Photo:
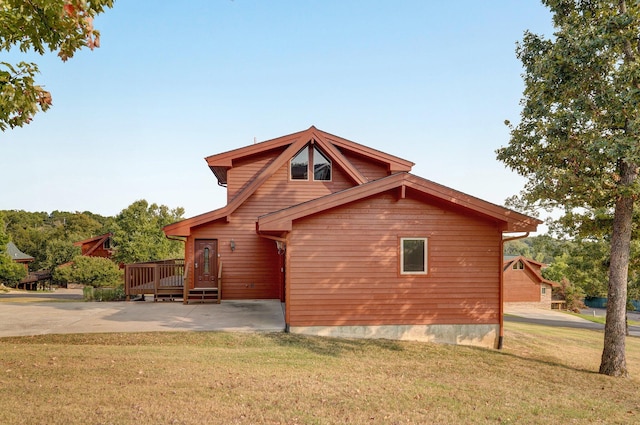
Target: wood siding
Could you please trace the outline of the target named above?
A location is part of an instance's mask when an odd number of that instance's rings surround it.
[[[384,164],[377,163],[358,155],[342,152],[345,156],[352,164],[355,167],[370,181],[378,179],[389,175],[387,168]]]
[[[541,294],[541,284],[536,276],[527,269],[514,269],[510,266],[504,273],[504,302],[539,302],[543,301]],[[545,285],[550,288],[546,291],[549,293],[549,302],[550,298],[551,289],[550,285]]]
[[[234,167],[228,171],[227,198],[227,204],[232,199],[245,187],[265,168],[278,157],[279,152],[270,151],[258,156],[243,159],[234,162]]]
[[[499,320],[499,277],[502,258],[501,247],[501,233],[496,224],[410,199],[398,199],[392,192],[349,204],[324,213],[294,221],[287,248],[288,263],[287,322],[292,326],[378,325],[416,324],[497,324]],[[428,237],[428,276],[400,275],[399,270],[399,242],[400,237]]]
[[[219,258],[223,264],[222,287],[222,299],[270,299],[279,298],[282,282],[280,261],[274,241],[260,237],[256,232],[256,221],[258,216],[348,188],[353,185],[340,170],[334,170],[332,182],[289,181],[289,168],[288,161],[271,177],[230,216],[229,221],[221,220],[194,228],[187,244],[186,256],[189,267],[193,267],[194,244],[196,239],[218,239]],[[259,166],[254,169],[248,165],[239,167],[240,175],[230,174],[230,177],[248,176],[253,172],[258,170]],[[237,248],[232,253],[229,242],[233,239]],[[262,166],[267,162],[261,162]]]

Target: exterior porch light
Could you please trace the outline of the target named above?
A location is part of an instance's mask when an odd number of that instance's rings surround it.
[[[232,252],[235,251],[236,247],[235,241],[232,239],[231,238],[229,245]]]

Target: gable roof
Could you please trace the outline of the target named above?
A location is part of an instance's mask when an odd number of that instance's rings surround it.
[[[323,131],[311,125],[309,129],[230,151],[206,157],[207,163],[221,185],[227,184],[227,171],[233,167],[233,162],[237,160],[261,153],[294,145],[298,147],[289,157],[281,154],[275,162],[280,166],[288,161],[309,142],[316,143],[338,164],[353,181],[359,184],[366,181],[359,171],[346,159],[340,150],[344,150],[361,155],[385,165],[390,172],[410,171],[414,163],[359,144]]]
[[[83,255],[88,256],[92,254],[95,250],[102,246],[104,242],[112,236],[112,233],[108,233],[101,235],[73,243],[74,246],[81,246],[89,244],[93,244],[91,246]]]
[[[503,271],[508,270],[511,266],[519,261],[522,261],[524,269],[530,271],[538,282],[548,284],[557,287],[561,285],[558,283],[544,278],[541,273],[541,269],[547,265],[545,264],[534,260],[520,255],[520,256],[509,257],[505,257],[503,264]]]
[[[191,228],[214,221],[227,218],[282,166],[287,163],[304,147],[309,143],[316,144],[330,157],[334,164],[338,165],[355,184],[360,185],[368,181],[359,171],[344,155],[340,150],[346,150],[384,164],[389,172],[409,171],[414,164],[408,161],[330,134],[311,126],[307,130],[204,158],[216,177],[220,185],[227,184],[227,171],[233,167],[233,162],[245,158],[262,153],[277,150],[282,150],[280,154],[265,168],[224,207],[164,227],[165,234],[173,236],[189,236]]]
[[[501,223],[503,232],[512,232],[535,231],[542,221],[482,200],[417,176],[405,172],[395,174],[358,186],[328,195],[259,217],[257,227],[258,232],[283,232],[290,231],[294,220],[301,218],[356,201],[391,190],[397,190],[399,198],[405,198],[408,189],[436,201],[444,202],[452,206],[464,209],[493,221]]]
[[[29,262],[34,261],[34,257],[28,255],[19,250],[14,243],[10,241],[7,245],[6,250],[7,254],[16,262]]]

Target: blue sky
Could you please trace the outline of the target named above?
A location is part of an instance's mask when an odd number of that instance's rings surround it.
[[[102,34],[100,49],[81,51],[64,64],[53,53],[43,57],[1,52],[0,61],[36,60],[42,71],[37,81],[53,93],[53,107],[25,127],[0,133],[0,165],[5,181],[0,198],[0,209],[86,211],[113,216],[138,199],[186,209],[187,218],[225,205],[226,194],[206,165],[204,157],[315,126],[322,130],[415,162],[414,174],[497,204],[522,190],[524,180],[495,160],[495,149],[508,144],[509,134],[503,120],[518,121],[522,89],[521,66],[515,55],[515,45],[526,30],[551,35],[551,14],[536,0],[509,0],[440,2],[423,0],[270,0],[192,0],[181,2],[162,0],[116,0],[115,7],[97,18],[95,24]]]

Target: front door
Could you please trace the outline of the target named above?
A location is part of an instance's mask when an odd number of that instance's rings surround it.
[[[217,287],[217,264],[217,240],[195,240],[195,261],[194,265],[195,269],[195,279],[194,286],[197,288],[204,288]]]

